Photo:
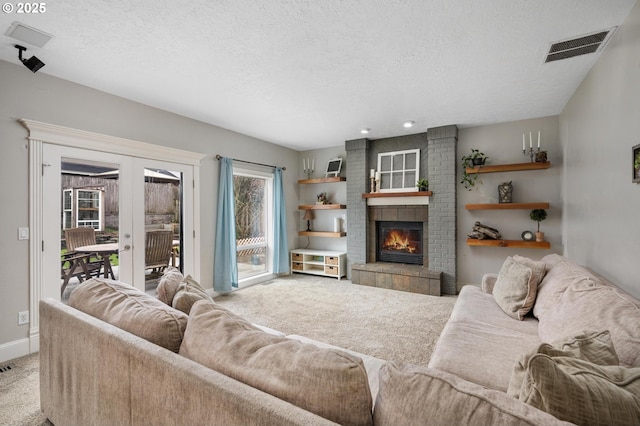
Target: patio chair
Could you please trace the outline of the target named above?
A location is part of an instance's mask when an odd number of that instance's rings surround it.
[[[149,231],[146,233],[145,262],[145,269],[151,269],[155,272],[163,272],[164,270],[169,264],[172,255],[173,239],[173,235],[172,231],[158,230],[156,231]]]
[[[94,254],[80,253],[74,252],[75,248],[90,245],[96,245],[95,230],[92,228],[81,227],[83,228],[74,228],[65,230],[65,237],[67,252],[61,256],[61,277],[62,281],[61,294],[62,295],[71,278],[76,277],[81,282],[94,276],[98,276],[104,264],[103,260]]]

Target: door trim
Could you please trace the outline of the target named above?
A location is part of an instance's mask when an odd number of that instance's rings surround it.
[[[207,155],[199,153],[101,134],[20,118],[18,122],[28,130],[29,152],[29,225],[30,229],[29,252],[30,325],[29,332],[29,353],[39,352],[39,303],[44,292],[42,275],[43,257],[42,253],[43,235],[43,195],[42,172],[48,165],[42,163],[43,144],[53,144],[134,157],[185,164],[193,167],[193,203],[194,207],[193,216],[194,230],[200,224],[199,177],[200,162]],[[194,239],[194,272],[198,280],[200,265],[200,240]]]

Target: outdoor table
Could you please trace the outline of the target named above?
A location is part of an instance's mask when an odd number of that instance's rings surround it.
[[[103,260],[104,266],[104,271],[103,276],[106,278],[110,278],[116,280],[111,266],[110,259],[110,255],[118,253],[118,243],[107,243],[105,244],[99,244],[77,247],[74,250],[75,252],[95,254]]]

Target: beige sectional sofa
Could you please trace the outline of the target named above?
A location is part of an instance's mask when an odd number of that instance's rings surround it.
[[[384,361],[297,336],[289,336],[251,324],[209,300],[182,294],[189,315],[168,305],[176,293],[160,291],[157,300],[124,284],[107,280],[90,280],[76,289],[68,306],[52,299],[40,302],[41,408],[54,425],[295,425],[350,424],[357,425],[476,424],[535,425],[568,424],[534,406],[539,401],[522,402],[512,378],[529,383],[528,358],[522,356],[536,353],[547,339],[543,331],[553,337],[575,336],[590,330],[596,331],[600,359],[618,360],[628,366],[639,367],[638,302],[596,276],[559,256],[548,256],[544,260],[545,274],[532,313],[521,321],[507,315],[493,295],[504,289],[504,276],[486,276],[482,288],[471,286],[463,287],[450,320],[437,344],[429,367]],[[579,307],[572,306],[577,285],[587,285],[601,310],[593,320],[580,314],[585,307],[594,308],[584,299]],[[640,368],[625,368],[624,377],[629,395],[639,395],[634,387]],[[547,317],[556,324],[562,309],[571,323],[559,329],[545,322]],[[571,343],[553,351],[555,359],[574,349]],[[590,347],[579,340],[583,356],[591,356]],[[626,405],[619,407],[627,416],[639,415]],[[194,289],[187,280],[181,290]],[[616,312],[623,312],[626,319],[620,319]],[[617,373],[607,370],[602,375]]]

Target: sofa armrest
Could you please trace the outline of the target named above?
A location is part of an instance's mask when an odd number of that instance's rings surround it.
[[[483,292],[488,294],[492,294],[495,283],[497,280],[498,274],[488,273],[483,276],[482,281],[482,290]]]

